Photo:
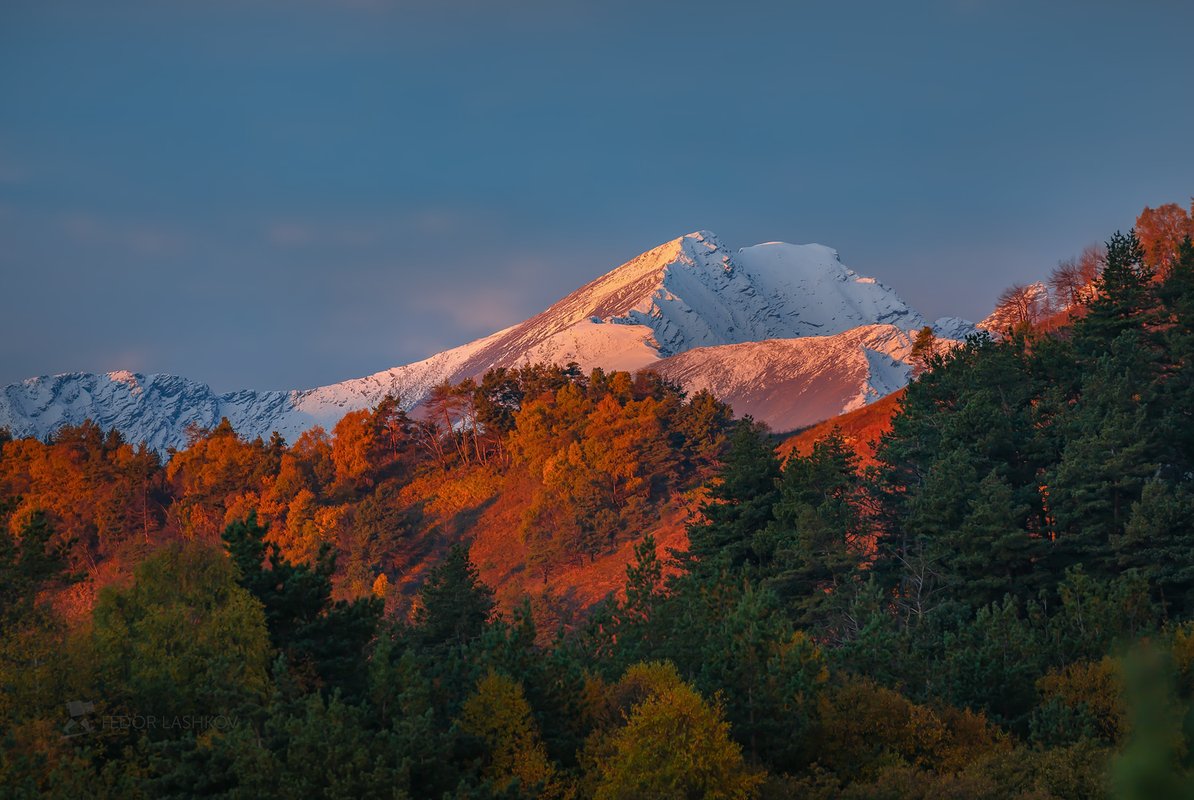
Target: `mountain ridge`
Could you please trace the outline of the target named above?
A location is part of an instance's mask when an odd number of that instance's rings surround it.
[[[771,242],[730,251],[710,231],[697,231],[660,244],[591,281],[525,321],[422,360],[342,382],[304,390],[215,392],[206,384],[173,375],[116,371],[102,374],[76,373],[28,379],[0,391],[0,423],[16,435],[45,437],[61,426],[91,419],[161,451],[184,444],[188,426],[212,427],[224,416],[241,435],[266,437],[275,430],[290,440],[317,424],[330,429],[346,412],[375,405],[388,394],[397,394],[407,410],[416,409],[436,384],[478,377],[495,366],[576,362],[584,369],[628,370],[655,369],[692,390],[708,388],[744,413],[752,413],[780,429],[792,429],[856,407],[907,384],[911,333],[929,324],[942,339],[956,340],[974,331],[972,323],[947,317],[930,324],[886,285],[844,266],[835,250],[824,245]]]

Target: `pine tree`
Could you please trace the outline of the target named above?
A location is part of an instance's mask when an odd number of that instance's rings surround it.
[[[1157,290],[1165,316],[1163,335],[1166,355],[1162,379],[1159,383],[1157,403],[1162,410],[1160,424],[1162,440],[1168,444],[1169,472],[1179,474],[1194,471],[1194,244],[1188,236],[1179,246],[1176,261]]]
[[[816,444],[808,457],[791,456],[784,466],[777,500],[773,508],[774,520],[754,538],[754,548],[761,558],[755,573],[764,585],[773,589],[784,602],[797,626],[804,628],[823,622],[820,609],[831,600],[830,593],[844,581],[856,565],[858,555],[850,550],[860,527],[858,507],[861,499],[856,456],[849,448],[837,429]]]
[[[1108,239],[1103,269],[1095,284],[1095,295],[1088,305],[1087,312],[1074,326],[1074,338],[1079,353],[1088,358],[1094,358],[1110,349],[1111,343],[1127,330],[1140,330],[1152,317],[1154,308],[1149,285],[1153,274],[1144,262],[1144,252],[1133,230],[1125,234],[1118,232]]]
[[[1145,483],[1157,472],[1164,448],[1159,440],[1152,374],[1155,358],[1140,342],[1140,333],[1125,329],[1106,354],[1089,366],[1082,381],[1080,399],[1070,407],[1062,421],[1065,444],[1057,463],[1045,472],[1043,482],[1048,488],[1049,504],[1057,536],[1057,555],[1064,564],[1083,562],[1092,573],[1108,576],[1118,570],[1109,559],[1110,538],[1122,533],[1133,503],[1139,499]]]
[[[930,368],[935,362],[939,355],[937,342],[932,327],[924,326],[919,330],[914,338],[909,358],[913,365],[913,377],[918,376]]]
[[[229,524],[223,535],[231,559],[238,569],[239,581],[263,606],[271,640],[276,648],[288,654],[292,665],[298,670],[309,672],[311,680],[326,685],[337,685],[348,694],[363,690],[365,650],[372,638],[382,609],[382,602],[376,598],[366,597],[351,602],[331,600],[331,578],[335,570],[334,557],[328,547],[324,547],[314,565],[294,564],[282,557],[276,545],[265,543],[266,528],[258,524],[255,512],[246,519]]]
[[[747,417],[738,422],[733,431],[719,483],[715,483],[710,493],[711,499],[702,507],[703,521],[689,528],[689,548],[686,558],[689,569],[710,575],[724,568],[737,568],[756,559],[751,545],[754,534],[762,530],[773,518],[773,507],[779,495],[777,485],[780,475],[779,463],[765,427]]]
[[[992,603],[1001,602],[1008,593],[1026,600],[1034,597],[1049,582],[1038,564],[1047,545],[1042,538],[1030,534],[1025,528],[1025,519],[1030,507],[1018,501],[1011,486],[993,469],[974,487],[968,513],[955,533],[944,536],[939,542],[942,569],[950,596],[976,609]]]
[[[1194,550],[1194,486],[1187,480],[1175,485],[1155,477],[1143,487],[1140,500],[1133,504],[1130,517],[1122,534],[1113,536],[1111,543],[1119,569],[1137,569],[1158,593],[1158,598],[1172,618],[1188,618],[1194,614],[1194,561],[1190,558]]]
[[[414,618],[414,624],[419,640],[430,646],[462,644],[481,636],[495,609],[492,589],[480,581],[477,569],[469,560],[468,549],[458,544],[452,547],[444,561],[434,568],[420,591]]]

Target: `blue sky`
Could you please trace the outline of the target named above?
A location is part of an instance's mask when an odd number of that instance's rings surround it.
[[[1194,189],[1193,5],[1179,0],[715,3],[444,0],[331,0],[73,3],[9,0],[0,15],[0,384],[38,374],[119,369],[183,374],[222,389],[307,387],[354,377],[420,358],[519,321],[597,275],[656,244],[695,229],[713,229],[731,248],[771,240],[828,243],[855,269],[883,280],[927,315],[983,316],[1004,285],[1044,276],[1056,262],[1130,224],[1144,204],[1187,203]]]

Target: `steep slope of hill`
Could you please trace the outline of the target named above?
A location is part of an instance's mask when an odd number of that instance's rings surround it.
[[[785,459],[792,454],[806,456],[811,453],[815,444],[823,439],[836,429],[859,457],[861,465],[866,466],[874,463],[875,449],[880,438],[891,429],[892,419],[900,410],[905,390],[900,389],[873,403],[836,417],[826,419],[787,438],[777,447],[777,452]]]
[[[902,386],[907,381],[907,335],[927,322],[891,289],[844,266],[830,247],[772,242],[730,252],[712,233],[701,231],[678,238],[642,254],[583,287],[524,322],[424,360],[357,379],[304,391],[240,391],[219,395],[203,384],[172,376],[115,372],[104,375],[72,374],[32,379],[6,388],[0,396],[0,423],[16,435],[44,437],[63,424],[76,424],[89,417],[160,450],[185,443],[187,426],[212,427],[224,416],[244,435],[266,437],[275,429],[291,440],[313,425],[333,426],[347,411],[373,406],[389,393],[400,396],[406,409],[416,408],[436,384],[478,377],[492,367],[544,362],[627,370],[657,368],[693,389],[707,388],[781,430],[840,413]],[[941,339],[958,339],[975,329],[969,322],[945,317],[932,325]]]

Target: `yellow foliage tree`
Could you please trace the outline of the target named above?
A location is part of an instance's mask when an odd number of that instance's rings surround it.
[[[484,776],[492,781],[500,793],[516,783],[521,790],[539,798],[562,798],[568,795],[547,754],[533,721],[530,708],[521,685],[509,677],[491,670],[479,683],[475,691],[464,704],[460,723],[463,731],[482,740],[487,749],[487,762],[484,769]]]
[[[589,768],[595,773],[594,800],[630,800],[634,798],[683,799],[697,797],[709,800],[743,800],[754,797],[765,776],[746,767],[740,747],[730,739],[730,731],[719,710],[709,704],[680,677],[670,662],[633,665],[614,689],[614,699],[633,703],[623,725],[610,731],[599,731],[587,745]]]

